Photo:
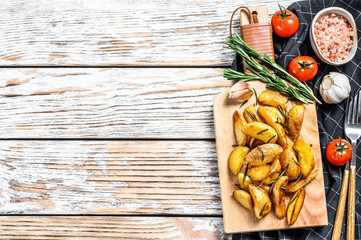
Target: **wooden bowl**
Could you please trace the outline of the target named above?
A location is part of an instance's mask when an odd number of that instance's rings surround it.
[[[318,57],[319,59],[328,64],[332,65],[337,66],[345,64],[350,61],[351,61],[355,54],[358,46],[357,29],[355,21],[353,17],[349,12],[342,8],[336,7],[330,7],[324,9],[317,13],[313,20],[311,24],[310,33],[310,40],[312,48],[315,53]],[[342,16],[346,18],[350,24],[352,28],[354,33],[353,40],[353,45],[346,59],[336,62],[330,60],[322,55],[318,45],[317,45],[315,36],[314,31],[314,26],[317,20],[325,15],[330,13],[334,13]]]

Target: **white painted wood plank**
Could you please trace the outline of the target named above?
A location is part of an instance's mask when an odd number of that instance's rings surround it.
[[[49,217],[42,216],[40,217],[11,216],[9,217],[0,217],[0,239],[132,239],[136,240],[143,239],[154,239],[201,240],[216,240],[223,239],[221,240],[231,239],[231,235],[224,234],[223,227],[222,218],[210,217],[189,218],[185,217],[89,217],[85,216],[79,217],[68,217],[63,216]]]
[[[31,141],[0,141],[0,214],[130,214],[190,214],[195,215],[222,214],[219,187],[215,143],[206,141]]]
[[[15,1],[9,0],[2,0],[0,7],[1,18],[0,29],[2,36],[0,40],[0,65],[4,66],[67,65],[205,65],[230,65],[233,55],[230,51],[224,48],[224,43],[229,31],[228,24],[232,10],[241,5],[251,6],[258,5],[265,5],[269,7],[271,14],[277,10],[277,1],[287,7],[293,0],[245,0],[241,1],[227,0],[175,0],[171,1],[165,0],[144,1],[118,0],[93,1],[81,0],[77,1],[65,0],[42,1],[34,0]]]
[[[124,69],[114,68],[109,69],[93,68],[17,68],[13,69],[0,69],[0,138],[210,138],[214,137],[212,107],[215,96],[233,83],[223,78],[223,69],[201,68],[197,69],[179,68],[143,68]]]

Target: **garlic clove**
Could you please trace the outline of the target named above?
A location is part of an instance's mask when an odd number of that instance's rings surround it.
[[[341,102],[349,96],[351,89],[351,88],[348,77],[346,75],[336,72],[330,72],[329,74],[325,76],[322,82],[321,82],[319,90],[322,97],[325,102],[331,104],[336,104]]]
[[[230,90],[229,97],[231,99],[241,102],[243,102],[251,98],[253,94],[253,88],[248,83],[242,82],[238,82],[232,86]]]

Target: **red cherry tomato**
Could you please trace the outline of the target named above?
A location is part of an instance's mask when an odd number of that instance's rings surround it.
[[[299,27],[299,20],[295,14],[290,11],[279,5],[280,9],[280,10],[275,13],[272,17],[271,22],[273,29],[274,33],[280,37],[284,38],[288,38],[296,33]]]
[[[310,80],[315,77],[318,71],[318,66],[316,62],[312,57],[306,56],[298,56],[290,61],[288,68],[288,72],[297,79],[302,82]]]
[[[326,157],[328,161],[334,165],[339,166],[346,164],[351,158],[352,154],[352,147],[347,140],[339,138],[340,139],[335,139],[331,141],[328,145],[326,149]]]

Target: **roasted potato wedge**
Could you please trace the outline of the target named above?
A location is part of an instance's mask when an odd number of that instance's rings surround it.
[[[291,181],[297,179],[301,173],[301,169],[300,169],[298,161],[295,153],[291,145],[288,145],[283,151],[280,156],[280,161],[282,169],[283,171],[288,165],[288,167],[284,175],[289,177],[290,182]]]
[[[313,171],[305,178],[301,179],[296,183],[289,183],[286,187],[289,189],[284,191],[288,192],[295,192],[301,188],[302,188],[312,181],[316,176],[319,170],[317,169],[313,169]]]
[[[303,187],[296,192],[295,193],[291,199],[289,205],[288,203],[287,212],[287,221],[288,225],[293,225],[297,219],[298,217],[304,202],[305,195],[305,191]]]
[[[247,192],[243,190],[237,190],[233,192],[233,196],[237,202],[241,204],[241,205],[247,209],[251,210],[253,209],[253,205],[251,195]]]
[[[234,123],[234,130],[237,144],[240,146],[242,146],[246,144],[247,139],[247,135],[246,135],[242,132],[242,128],[247,124],[247,122],[241,114],[237,111],[235,111],[233,115]]]
[[[293,140],[299,137],[303,122],[305,110],[305,107],[302,105],[294,105],[289,112],[289,116],[286,125],[286,127],[288,131],[290,136]]]
[[[277,132],[270,126],[264,123],[258,122],[253,122],[245,125],[242,130],[243,133],[252,137],[260,140],[266,143],[275,143],[277,140]]]
[[[232,173],[236,175],[239,173],[242,167],[244,158],[250,150],[248,147],[243,146],[239,146],[235,148],[234,148],[229,157],[229,167]]]
[[[271,196],[272,201],[274,205],[275,213],[280,219],[283,219],[284,218],[286,213],[285,194],[283,189],[281,189],[281,186],[285,187],[288,183],[289,179],[287,176],[283,176],[278,179],[278,180],[274,185],[272,189]]]
[[[244,111],[244,117],[248,123],[255,122],[262,122],[262,121],[258,115],[254,106],[255,105],[251,105],[247,107]]]
[[[262,106],[263,107],[259,107],[257,111],[259,116],[260,116],[263,121],[270,126],[275,130],[278,136],[277,142],[283,147],[285,147],[288,145],[286,135],[284,124],[283,122],[282,124],[282,120],[279,115],[279,111],[275,108],[274,107]]]
[[[261,181],[266,178],[269,174],[271,170],[271,166],[267,164],[264,164],[259,166],[253,167],[248,169],[247,174],[253,181]]]
[[[258,186],[256,186],[252,184],[251,183],[248,187],[250,194],[251,194],[254,205],[254,213],[256,217],[256,218],[260,219],[267,215],[271,210],[271,206],[272,204],[268,194],[265,190]]]
[[[298,157],[298,161],[301,167],[301,171],[304,177],[307,177],[312,170],[315,166],[314,156],[313,152],[312,147],[305,142],[300,138],[298,138],[295,143],[294,148],[296,150]]]
[[[248,146],[252,149],[260,145],[265,144],[264,142],[258,139],[253,138],[249,136],[247,136],[247,142]]]
[[[274,160],[271,166],[271,170],[268,176],[262,181],[261,185],[268,185],[272,184],[272,182],[278,178],[282,170],[281,169],[281,163],[280,165],[279,157],[276,157],[276,160]]]
[[[239,185],[240,183],[240,188],[244,190],[248,188],[248,187],[252,182],[252,181],[249,176],[247,176],[245,177],[244,173],[239,173],[238,175]]]
[[[270,186],[266,185],[261,185],[263,184],[259,185],[260,187],[268,193],[270,189]]]
[[[287,105],[285,101],[281,95],[277,92],[270,90],[266,90],[261,93],[258,98],[258,102],[261,104],[276,107],[276,109],[278,105],[283,109],[287,109]]]
[[[282,153],[282,147],[279,145],[274,143],[270,143],[268,144],[264,144],[257,147],[253,149],[248,153],[244,159],[244,165],[249,164],[249,167],[260,166],[264,164],[270,163],[274,161],[276,157]]]

